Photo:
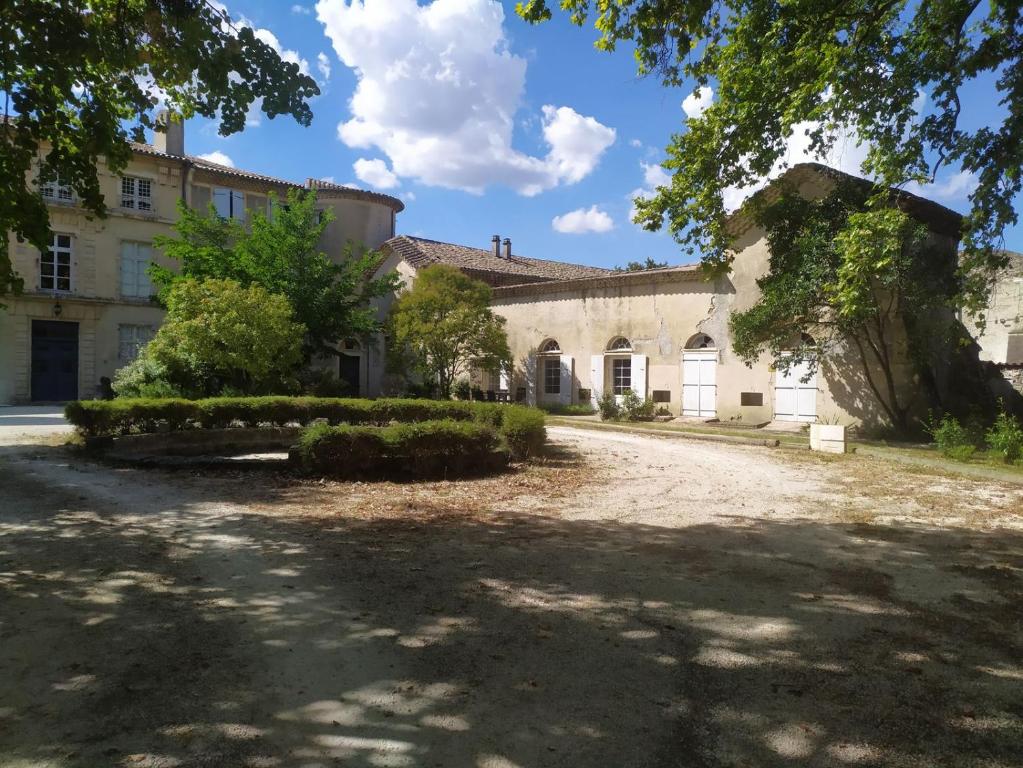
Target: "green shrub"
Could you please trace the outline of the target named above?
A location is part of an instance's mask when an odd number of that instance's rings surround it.
[[[932,418],[926,429],[932,436],[938,448],[943,455],[958,461],[969,461],[972,457],[976,450],[975,440],[970,430],[965,427],[953,416],[947,414],[937,421]]]
[[[522,458],[537,454],[545,441],[544,414],[540,410],[517,405],[405,399],[358,399],[268,396],[264,397],[220,397],[201,400],[120,398],[110,401],[79,401],[68,404],[65,412],[68,419],[86,437],[185,429],[193,426],[206,429],[268,425],[308,424],[324,420],[328,425],[381,426],[439,421],[461,422],[484,426],[497,433],[514,456]]]
[[[497,452],[498,436],[492,426],[462,421],[444,420],[386,426],[313,426],[303,432],[293,456],[304,470],[344,478],[409,474],[417,477],[459,475],[491,470],[507,462],[507,456]]]
[[[516,405],[503,406],[500,428],[500,435],[514,458],[525,459],[538,454],[542,449],[546,441],[545,414],[539,409]]]
[[[619,405],[616,396],[611,392],[605,392],[598,401],[598,410],[603,421],[616,421],[620,419],[622,415],[621,407]]]
[[[1017,419],[1003,410],[996,418],[994,425],[986,432],[986,443],[991,451],[1000,455],[1006,463],[1013,463],[1019,460],[1023,454],[1023,427]]]
[[[621,408],[621,413],[624,418],[629,421],[640,421],[653,419],[655,405],[651,399],[641,399],[633,390],[629,389],[624,393]]]
[[[597,411],[589,404],[580,403],[571,405],[555,404],[541,404],[539,407],[546,412],[553,415],[576,416],[582,416],[593,415]]]
[[[472,390],[470,382],[467,378],[463,378],[456,381],[453,386],[453,394],[457,399],[465,401],[470,399]]]

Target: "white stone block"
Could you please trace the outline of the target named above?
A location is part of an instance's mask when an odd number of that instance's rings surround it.
[[[810,449],[818,451],[836,453],[845,453],[846,448],[845,437],[845,429],[844,425],[810,424]]]

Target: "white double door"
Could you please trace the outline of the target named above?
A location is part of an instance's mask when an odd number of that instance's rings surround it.
[[[710,350],[695,350],[683,352],[682,412],[684,416],[707,417],[716,417],[716,386],[717,352]]]
[[[775,370],[775,419],[779,421],[810,422],[816,421],[817,389],[817,378],[816,371],[811,373],[812,361],[802,361],[791,365],[783,372],[780,368]]]

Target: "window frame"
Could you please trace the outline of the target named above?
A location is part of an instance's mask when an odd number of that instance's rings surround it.
[[[545,395],[561,395],[561,358],[551,355],[540,359],[543,361],[543,383]]]
[[[628,391],[632,390],[632,361],[631,357],[623,357],[612,358],[612,391],[616,396],[623,395]]]
[[[243,222],[246,220],[245,191],[235,189],[228,187],[210,187],[211,191],[211,202],[218,215],[223,219],[231,219]],[[227,216],[223,214],[217,201],[218,193],[226,194],[228,210]]]
[[[124,298],[149,299],[154,295],[152,283],[145,271],[135,268],[135,289],[137,293],[125,292],[125,261],[133,261],[137,265],[144,262],[147,268],[153,263],[152,254],[152,244],[141,241],[122,240],[119,267],[120,285],[120,296]],[[140,274],[143,277],[148,288],[147,292],[143,293],[140,284]],[[143,259],[139,255],[144,247],[149,254]],[[130,248],[134,248],[134,256],[128,256],[125,251]]]
[[[125,174],[120,177],[120,208],[127,210],[131,210],[143,213],[153,213],[155,209],[153,192],[154,180],[149,177],[132,174]],[[142,195],[141,188],[144,183],[148,188],[148,194]],[[131,182],[131,191],[126,191],[126,185]],[[146,207],[142,206],[144,202]]]
[[[142,347],[154,338],[155,329],[152,325],[146,324],[122,323],[118,325],[118,360],[123,363],[129,363],[136,359]],[[126,340],[124,331],[131,328],[131,339]],[[126,345],[131,346],[131,352],[125,354]]]
[[[74,235],[66,232],[53,232],[50,248],[40,253],[38,274],[40,290],[54,293],[69,294],[73,292]],[[66,255],[67,259],[67,288],[59,288],[61,279],[59,272],[61,254]],[[60,245],[60,238],[67,238],[67,246]],[[51,267],[51,273],[48,277],[44,273],[47,266]],[[45,278],[51,280],[52,284],[48,288],[44,283]]]
[[[40,180],[40,194],[43,199],[50,202],[61,204],[73,204],[76,200],[74,190],[70,184],[61,183],[59,174],[54,173],[53,178],[46,181]]]

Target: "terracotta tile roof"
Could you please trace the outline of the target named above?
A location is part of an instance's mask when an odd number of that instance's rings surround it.
[[[594,267],[513,255],[510,259],[495,256],[493,251],[404,235],[389,239],[383,246],[400,256],[413,267],[420,268],[431,264],[442,263],[456,267],[493,286],[543,282],[611,275],[611,270]]]
[[[182,157],[165,153],[150,145],[130,142],[133,151],[150,156],[172,159],[187,162],[201,170],[223,176],[250,180],[265,184],[282,188],[307,189],[315,188],[320,196],[324,197],[357,199],[380,203],[390,206],[396,213],[404,210],[404,202],[394,197],[381,193],[319,181],[312,178],[304,185],[274,177],[219,164],[196,156],[188,155]]]
[[[686,281],[699,281],[707,279],[699,264],[692,264],[632,271],[608,271],[599,275],[531,283],[506,284],[496,287],[494,291],[495,298],[567,292],[632,284],[664,283]]]

